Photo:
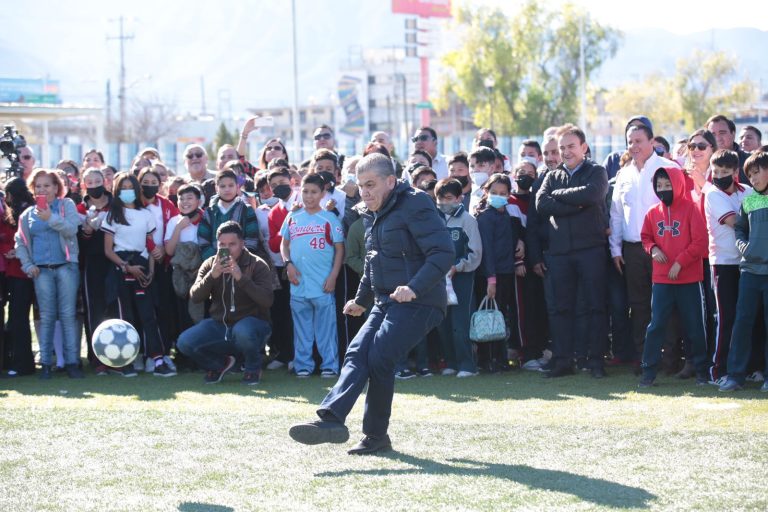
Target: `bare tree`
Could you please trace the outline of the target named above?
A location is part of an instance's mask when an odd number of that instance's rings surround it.
[[[131,141],[154,142],[159,139],[174,133],[178,125],[176,118],[178,114],[176,104],[171,101],[162,100],[157,98],[153,98],[147,101],[138,99],[132,101],[128,122],[127,130]]]

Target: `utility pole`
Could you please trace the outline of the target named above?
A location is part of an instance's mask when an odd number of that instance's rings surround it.
[[[124,30],[124,17],[121,15],[117,20],[113,19],[109,21],[119,21],[119,36],[107,36],[107,40],[119,40],[120,44],[120,86],[118,95],[120,112],[120,126],[118,131],[119,137],[119,142],[125,142],[126,104],[126,79],[124,47],[126,41],[134,38],[133,34],[129,35],[125,35]]]
[[[302,156],[302,143],[300,135],[299,120],[299,109],[298,104],[299,100],[298,85],[298,59],[297,38],[296,13],[295,0],[291,0],[292,30],[292,45],[293,67],[293,94],[292,117],[292,122],[294,145],[294,160],[297,164],[301,162]]]

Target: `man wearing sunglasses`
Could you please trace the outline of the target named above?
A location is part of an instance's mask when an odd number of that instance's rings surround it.
[[[338,163],[340,169],[342,167],[345,156],[338,151],[335,146],[335,137],[333,129],[330,126],[323,124],[314,131],[313,135],[315,151],[322,149],[327,149],[334,152],[338,155]]]
[[[617,173],[615,180],[610,209],[610,228],[609,242],[611,254],[617,272],[625,277],[631,314],[633,346],[622,347],[618,350],[614,349],[614,355],[624,362],[636,360],[642,353],[646,329],[651,317],[652,259],[642,246],[640,235],[646,214],[650,208],[659,202],[653,186],[653,176],[658,168],[677,167],[677,164],[658,155],[654,149],[654,138],[652,130],[644,124],[629,126],[626,136],[628,151],[632,160]]]
[[[189,144],[184,151],[184,165],[192,181],[201,184],[207,180],[215,178],[215,173],[207,168],[208,158],[206,150],[199,144]]]
[[[23,172],[22,176],[25,181],[27,180],[35,166],[36,160],[33,152],[29,146],[24,146],[18,150],[20,162],[22,166]]]
[[[437,146],[437,136],[435,130],[430,127],[419,127],[416,131],[410,141],[414,144],[414,150],[420,150],[425,151],[432,157],[432,168],[437,175],[438,180],[448,177],[449,174],[447,160],[445,156],[438,153]]]

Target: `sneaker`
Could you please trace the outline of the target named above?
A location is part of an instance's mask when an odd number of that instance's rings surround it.
[[[731,392],[736,391],[742,389],[742,385],[740,385],[737,381],[728,379],[724,384],[719,387],[719,392]]]
[[[695,384],[698,386],[705,386],[708,384],[709,380],[707,376],[705,375],[697,375],[696,378]]]
[[[7,377],[11,378],[19,376],[19,374],[17,371],[13,370],[8,370],[7,373]]]
[[[144,371],[147,373],[153,373],[155,369],[155,362],[153,358],[147,357],[144,366]]]
[[[768,392],[768,380],[766,380],[763,384],[760,389],[761,392]]]
[[[711,385],[714,385],[719,387],[725,384],[727,380],[727,375],[719,378],[715,380],[710,380],[707,382]]]
[[[655,379],[654,378],[646,377],[642,377],[639,382],[638,384],[638,388],[649,388],[654,386],[655,384],[654,383]]]
[[[203,381],[207,384],[212,384],[221,382],[225,373],[229,371],[235,365],[236,359],[235,357],[230,355],[225,358],[225,363],[221,370],[209,370],[206,374]]]
[[[293,361],[289,361],[287,364],[287,368],[289,372],[293,370],[294,369],[294,365]]]
[[[576,366],[579,371],[584,372],[590,372],[591,369],[588,362],[586,358],[578,358],[577,361]]]
[[[253,372],[245,371],[241,382],[246,385],[256,385],[260,383],[260,372]]]
[[[65,366],[65,370],[67,374],[70,379],[81,379],[86,378],[84,374],[77,364],[69,364]]]
[[[272,361],[266,366],[267,371],[268,370],[275,370],[283,368],[286,364],[276,359]]]
[[[53,370],[51,365],[42,365],[41,370],[41,372],[39,376],[39,379],[44,380],[49,380],[52,378],[53,374]]]
[[[523,370],[533,371],[537,371],[542,367],[542,363],[537,359],[531,359],[523,364],[522,367]]]
[[[297,370],[296,373],[296,377],[301,378],[306,378],[310,377],[311,373],[309,370],[303,369],[305,370]]]
[[[329,369],[323,369],[320,374],[321,378],[334,378],[338,377],[338,373],[336,371]]]
[[[540,372],[544,372],[544,373],[552,371],[553,368],[554,370],[555,365],[554,360],[550,359],[543,364],[539,367],[538,371]]]
[[[137,377],[138,373],[130,364],[121,368],[110,368],[108,371],[109,373],[122,376],[128,378]]]
[[[172,371],[177,372],[177,368],[174,362],[170,357],[170,356],[167,355],[162,357],[164,362]]]
[[[456,375],[457,378],[465,378],[474,377],[478,375],[478,372],[463,371],[459,371]]]
[[[415,373],[409,370],[402,370],[395,373],[395,378],[401,380],[408,380],[416,377]]]
[[[751,374],[747,376],[745,380],[748,382],[764,382],[765,378],[763,373],[759,371],[756,371]]]
[[[452,376],[457,374],[456,370],[455,369],[446,367],[441,371],[441,375],[444,376]]]
[[[140,355],[134,360],[133,365],[134,368],[137,372],[144,371],[145,368],[144,359],[142,355]]]
[[[94,368],[95,374],[97,376],[105,376],[109,374],[109,368],[105,365],[101,364]]]
[[[154,366],[153,371],[153,375],[159,377],[172,377],[177,375],[176,371],[172,370],[168,365],[163,362]]]
[[[431,377],[434,375],[433,374],[429,368],[422,368],[422,369],[418,371],[418,375],[422,377]]]

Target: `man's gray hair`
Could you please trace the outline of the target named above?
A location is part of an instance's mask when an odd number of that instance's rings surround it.
[[[372,153],[360,160],[355,168],[358,176],[363,173],[368,172],[375,172],[378,177],[383,178],[390,176],[396,176],[395,168],[391,159],[384,155],[379,153]]]

